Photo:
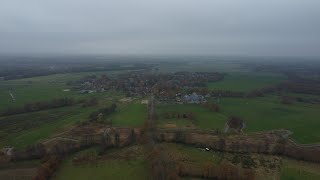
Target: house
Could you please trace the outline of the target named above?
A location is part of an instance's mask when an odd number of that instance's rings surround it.
[[[205,98],[201,95],[197,95],[195,92],[190,95],[186,95],[183,97],[183,101],[184,103],[197,104],[205,102]]]

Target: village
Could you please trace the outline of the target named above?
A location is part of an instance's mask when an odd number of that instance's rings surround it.
[[[74,87],[82,94],[91,93],[99,93],[111,90],[113,90],[125,92],[127,97],[143,97],[152,93],[159,101],[166,102],[187,103],[198,104],[205,103],[210,94],[207,92],[196,92],[192,89],[201,88],[205,88],[207,83],[220,81],[224,79],[224,74],[212,72],[178,72],[171,74],[152,74],[139,71],[122,74],[114,77],[103,75],[99,77],[94,76],[85,78]]]

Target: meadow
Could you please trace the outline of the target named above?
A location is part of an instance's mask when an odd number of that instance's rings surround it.
[[[265,87],[272,86],[270,85],[275,85],[285,80],[284,76],[278,74],[264,73],[251,72],[249,73],[231,73],[226,75],[223,81],[214,82],[212,83],[208,83],[208,89],[213,90],[228,90],[233,91],[248,92]]]
[[[200,62],[198,58],[189,58],[187,59],[181,59],[176,61],[164,62],[158,64],[157,68],[158,68],[160,72],[175,72],[179,71],[200,72],[221,72],[225,73],[236,72],[249,72],[251,71],[247,67],[243,65],[243,62],[238,61],[222,60],[218,58],[209,59],[205,60],[204,59],[200,60]]]
[[[147,105],[143,104],[140,104],[139,101],[135,101],[135,102],[123,105],[120,104],[119,107],[116,112],[109,117],[108,120],[112,121],[112,125],[115,126],[137,127],[142,126],[145,121],[147,117]]]
[[[162,144],[168,151],[171,157],[175,159],[187,159],[188,161],[189,162],[196,163],[200,165],[204,163],[210,162],[211,163],[218,164],[222,161],[223,157],[223,155],[221,152],[213,151],[204,151],[198,148],[181,144],[169,143],[162,143]]]
[[[148,179],[149,175],[147,162],[145,160],[144,153],[138,152],[137,148],[138,147],[134,146],[121,149],[117,149],[109,150],[107,153],[100,157],[102,159],[95,162],[81,165],[75,165],[72,163],[72,159],[79,154],[84,152],[80,152],[74,155],[67,158],[62,164],[57,172],[52,179],[57,180],[64,180],[75,179],[79,180],[98,179],[126,179],[129,177],[134,180],[144,179]]]
[[[13,146],[19,148],[24,147],[28,145],[33,144],[46,139],[53,135],[53,134],[61,132],[67,129],[71,126],[78,122],[86,120],[88,116],[91,112],[95,110],[94,106],[90,108],[85,108],[78,106],[72,107],[65,107],[61,108],[42,111],[9,116],[1,117],[0,120],[1,124],[2,124],[0,132],[1,132],[0,143],[1,146],[7,146],[5,145]]]
[[[209,130],[219,129],[222,130],[227,119],[227,117],[223,114],[215,112],[213,112],[207,108],[194,104],[159,104],[156,108],[156,112],[158,116],[158,120],[156,121],[160,124],[159,125],[163,127],[167,124],[175,124],[177,127],[192,126],[191,121],[192,120],[186,119],[176,119],[178,118],[170,119],[165,119],[162,115],[166,112],[170,112],[189,113],[191,112],[195,114],[195,120],[196,124],[194,124],[197,128]]]
[[[290,168],[286,168],[281,171],[281,180],[316,180],[320,179],[320,174],[313,173],[306,171],[298,169]]]
[[[282,104],[277,96],[265,96],[267,97],[255,98],[220,98],[220,105],[222,109],[222,113],[227,116],[234,115],[243,118],[246,122],[245,132],[254,132],[271,130],[278,129],[287,129],[293,132],[291,136],[296,140],[301,143],[315,143],[320,141],[320,133],[318,129],[320,125],[318,118],[320,115],[320,110],[319,112],[320,105],[316,105],[300,103],[290,104],[291,105]]]
[[[221,108],[221,112],[213,112],[206,108],[195,104],[161,104],[157,105],[156,110],[158,117],[157,121],[160,127],[187,127],[198,128],[206,130],[213,130],[218,129],[223,130],[225,124],[230,116],[237,116],[245,120],[246,126],[244,132],[250,133],[280,129],[285,129],[290,130],[293,134],[289,136],[300,143],[316,143],[320,141],[320,133],[318,130],[320,123],[318,120],[320,113],[319,109],[320,105],[316,105],[303,103],[285,104],[281,103],[279,96],[270,95],[270,96],[255,98],[221,98],[219,104]],[[195,114],[195,120],[196,124],[192,124],[191,120],[187,119],[178,118],[166,119],[164,116],[165,112],[174,112],[187,113],[191,112]]]
[[[0,117],[0,122],[1,126],[0,131],[0,146],[14,146],[20,148],[40,141],[48,138],[55,133],[65,130],[76,123],[87,119],[89,114],[98,108],[101,108],[110,105],[112,101],[116,101],[123,96],[123,92],[111,92],[87,94],[81,94],[73,90],[71,86],[66,84],[70,81],[74,81],[82,78],[88,75],[98,75],[106,73],[112,75],[120,72],[118,71],[109,71],[107,72],[89,72],[66,74],[59,74],[29,78],[5,81],[0,81],[0,112],[9,107],[18,107],[30,102],[51,100],[55,98],[72,97],[76,99],[83,99],[91,97],[98,97],[100,103],[99,103],[98,107],[86,108],[81,107],[81,105],[77,105],[70,107],[66,107],[51,109],[35,112],[19,114],[10,116]],[[10,95],[10,92],[15,96],[15,102]],[[62,91],[68,89],[71,91]]]

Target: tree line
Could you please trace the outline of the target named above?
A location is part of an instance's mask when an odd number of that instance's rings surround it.
[[[49,109],[62,107],[75,105],[78,102],[73,99],[75,98],[57,98],[59,99],[55,99],[48,101],[39,101],[31,103],[26,103],[25,105],[18,107],[10,107],[4,110],[1,114],[3,116],[5,116],[19,114],[25,113],[32,112]]]
[[[117,105],[114,103],[112,104],[108,107],[103,108],[93,112],[89,115],[89,120],[92,121],[101,121],[105,119],[105,117],[106,117],[115,112],[117,108]]]
[[[68,97],[70,98],[58,98],[47,101],[40,101],[29,103],[24,104],[23,106],[15,107],[10,107],[6,109],[1,113],[0,114],[2,116],[6,116],[18,114],[33,112],[44,110],[69,106],[72,106],[78,104],[82,104],[82,107],[90,107],[98,105],[99,103],[98,99],[94,97],[83,99],[78,100]]]

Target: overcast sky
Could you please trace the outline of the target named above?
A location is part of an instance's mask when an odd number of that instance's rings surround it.
[[[320,56],[320,0],[0,0],[0,53],[51,53],[84,54],[202,54],[225,55],[258,55],[281,56]]]

